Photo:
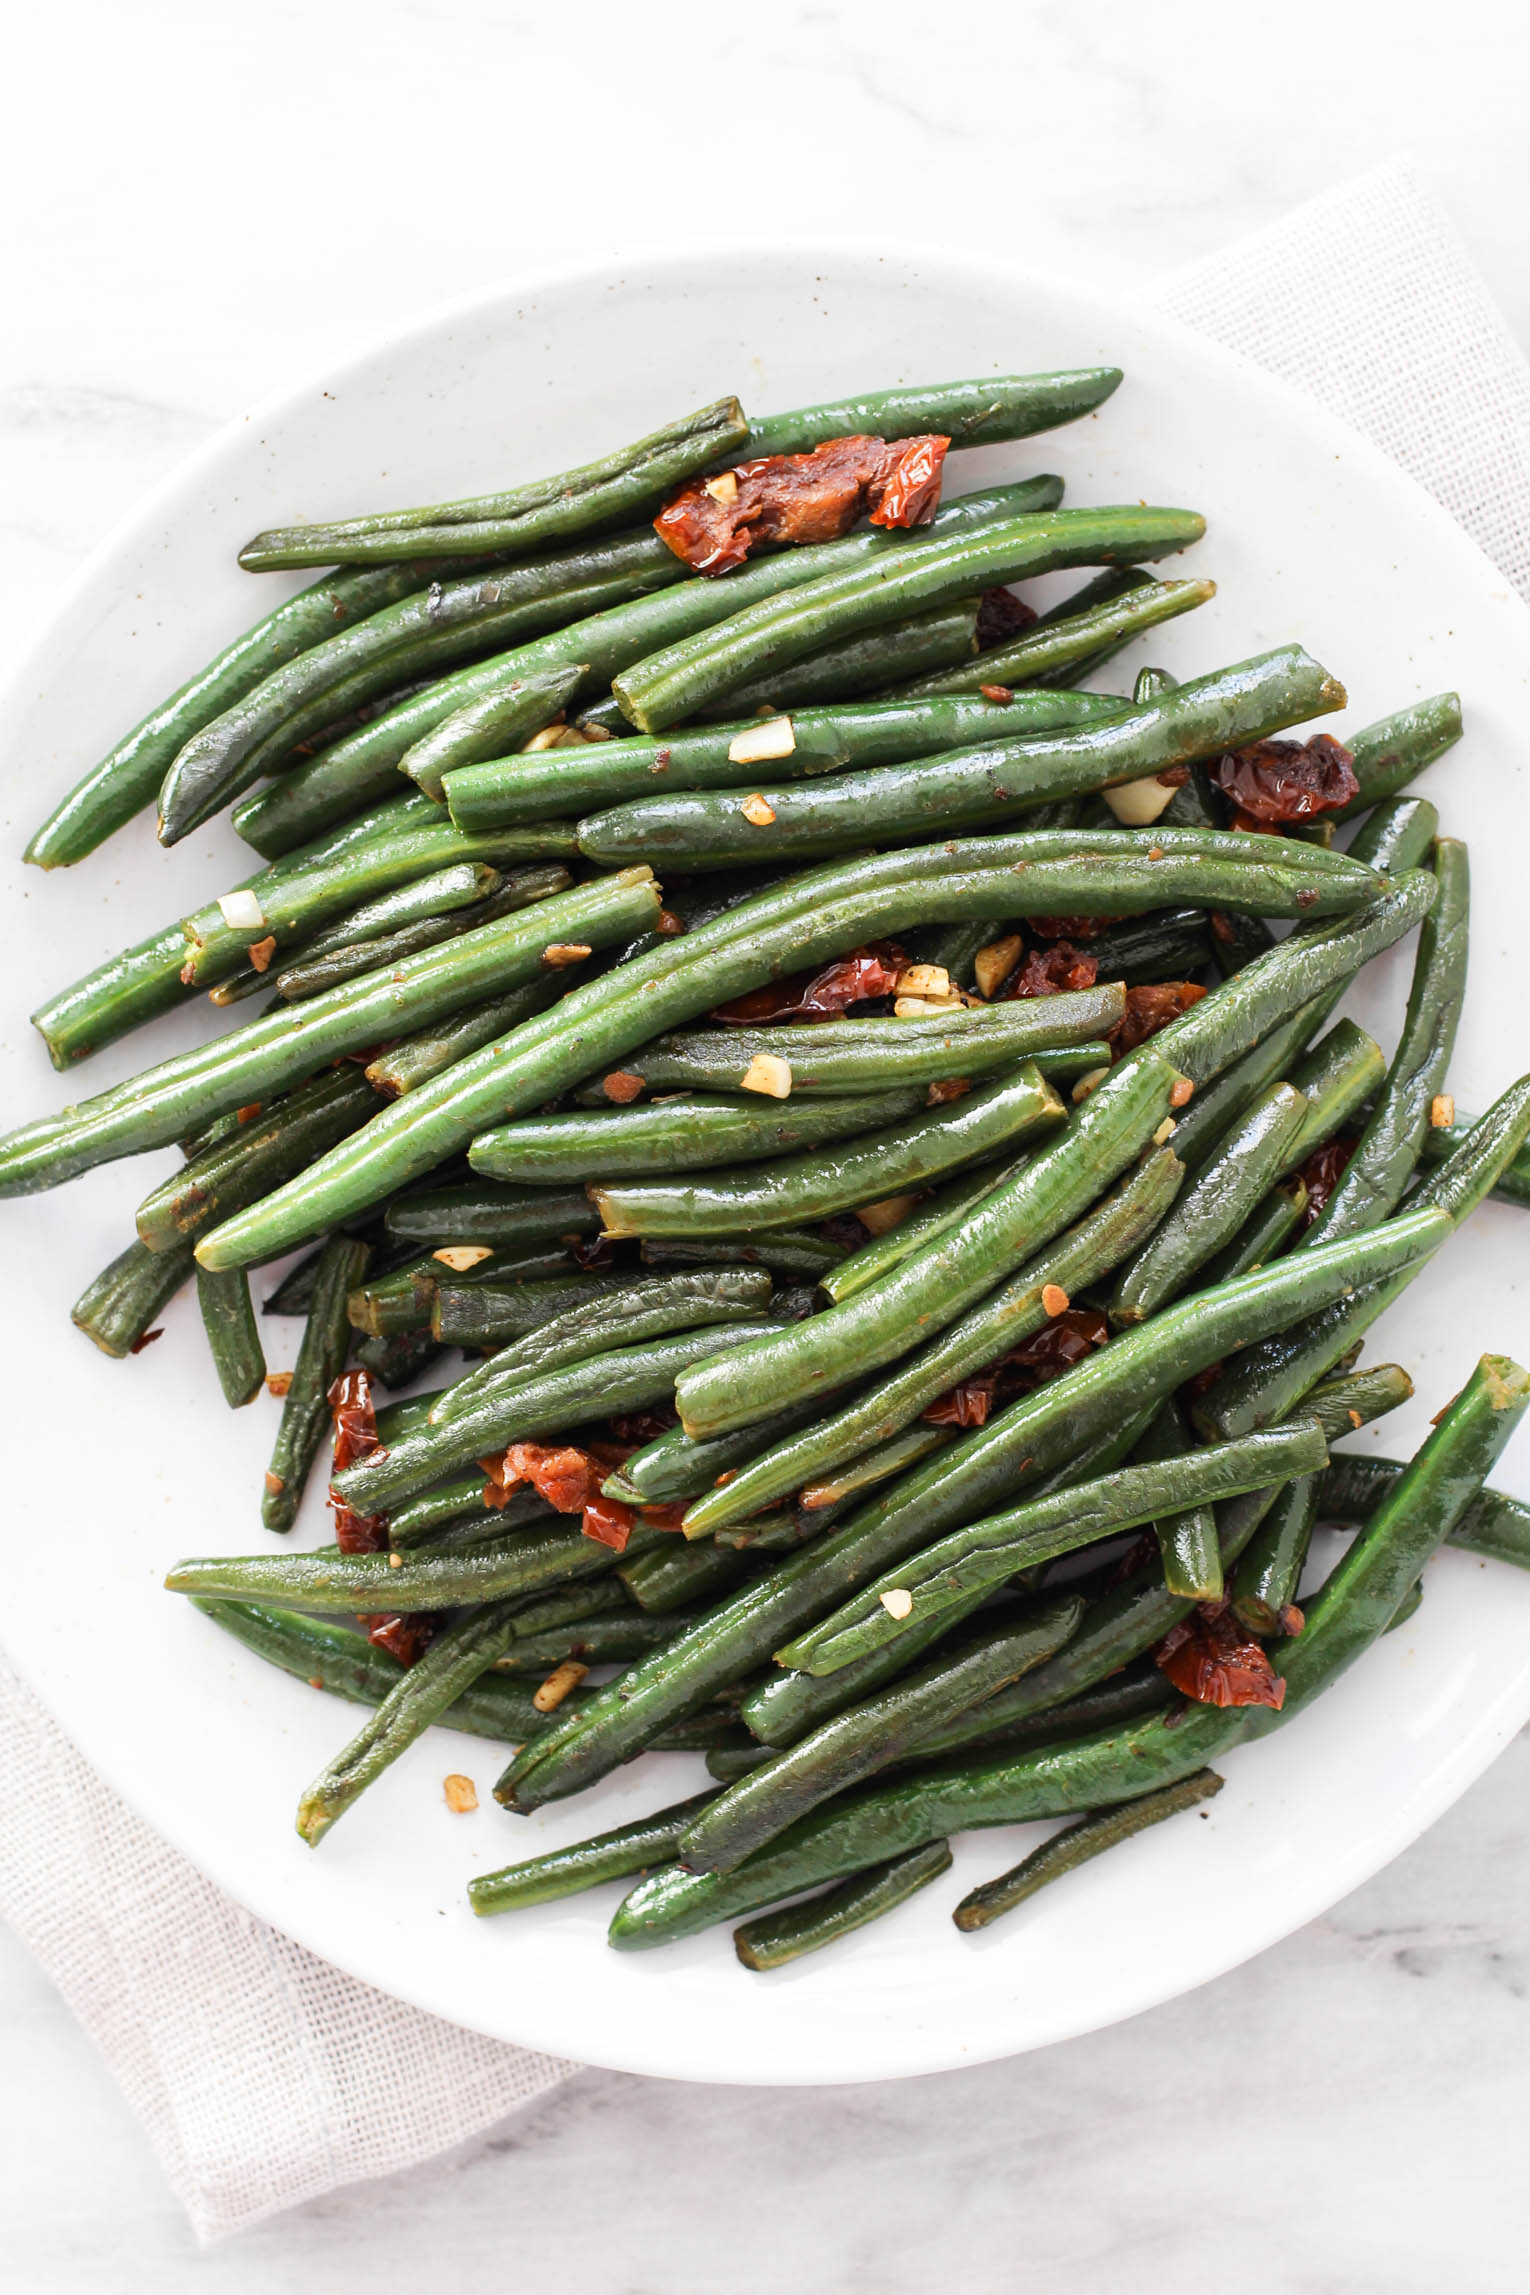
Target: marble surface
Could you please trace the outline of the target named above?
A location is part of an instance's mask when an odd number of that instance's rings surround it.
[[[146,487],[241,406],[418,311],[526,270],[680,244],[819,231],[1002,251],[1041,270],[1133,287],[1402,147],[1446,204],[1520,340],[1530,344],[1530,280],[1522,260],[1530,20],[1497,0],[1393,0],[1380,38],[1374,11],[1288,0],[1278,17],[1192,0],[1167,13],[1110,0],[1083,9],[971,0],[938,19],[902,0],[825,0],[740,14],[685,0],[536,11],[513,0],[144,0],[132,11],[83,0],[9,24],[0,339],[0,670],[80,560]],[[558,2276],[602,2295],[798,2286],[896,2295],[970,2275],[1032,2291],[1173,2290],[1255,2272],[1265,2295],[1518,2289],[1527,2227],[1522,2164],[1530,2117],[1530,1844],[1523,1822],[1530,1749],[1523,1740],[1427,1838],[1325,1920],[1217,1984],[1122,2027],[1019,2061],[902,2085],[799,2093],[704,2089],[592,2073],[448,2160],[311,2205],[200,2258],[110,2078],[33,1964],[0,1939],[0,2284],[20,2290],[234,2294],[286,2285],[336,2295],[392,2284]]]

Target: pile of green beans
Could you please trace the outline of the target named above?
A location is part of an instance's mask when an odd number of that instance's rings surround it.
[[[56,808],[27,851],[44,868],[73,864],[151,803],[169,845],[226,808],[264,866],[42,1003],[34,1023],[60,1071],[204,992],[217,1014],[272,991],[254,1018],[0,1139],[0,1196],[52,1187],[126,1154],[181,1150],[146,1178],[135,1237],[76,1301],[74,1322],[108,1356],[132,1357],[193,1277],[212,1370],[230,1408],[282,1397],[259,1506],[266,1531],[294,1532],[332,1432],[333,1543],[180,1561],[165,1581],[254,1656],[368,1712],[298,1801],[297,1831],[312,1846],[436,1723],[509,1747],[495,1801],[520,1813],[578,1794],[651,1749],[706,1755],[715,1787],[470,1884],[479,1915],[624,1883],[610,1942],[641,1949],[739,1916],[738,1960],[764,1972],[833,1943],[942,1880],[958,1831],[1059,1816],[1065,1829],[952,1908],[958,1931],[979,1930],[1137,1833],[1215,1796],[1235,1748],[1303,1707],[1406,1614],[1438,1545],[1530,1569],[1530,1508],[1486,1481],[1530,1397],[1530,1375],[1484,1355],[1411,1463],[1332,1447],[1412,1395],[1405,1367],[1357,1361],[1367,1329],[1486,1198],[1530,1205],[1530,1076],[1467,1119],[1450,1096],[1470,929],[1467,854],[1412,784],[1462,737],[1455,694],[1418,701],[1350,736],[1354,798],[1254,838],[1221,792],[1214,762],[1342,708],[1344,687],[1297,642],[1182,680],[1145,668],[1126,691],[1081,690],[1120,648],[1213,597],[1214,581],[1142,571],[1201,539],[1194,510],[1069,505],[1048,473],[953,494],[915,531],[869,526],[697,575],[650,521],[682,485],[729,500],[733,465],[854,435],[992,447],[1094,412],[1122,379],[1104,368],[887,390],[754,420],[729,396],[576,469],[461,500],[265,530],[240,555],[246,568],[329,567],[145,718]],[[1184,1697],[1155,1660],[1209,1612],[1246,1638],[1271,1702],[1223,1706]],[[1335,1009],[1362,968],[1414,935],[1412,991],[1390,1052]],[[1093,570],[1075,594],[982,652],[994,588],[1074,565]],[[308,1256],[259,1282],[266,1314],[303,1319],[293,1370],[271,1375],[250,1274],[301,1247]],[[1316,1593],[1307,1584],[1316,1525],[1359,1529]]]

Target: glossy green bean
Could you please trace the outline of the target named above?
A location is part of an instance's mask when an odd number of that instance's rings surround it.
[[[148,1338],[157,1317],[193,1271],[192,1245],[188,1242],[160,1252],[150,1252],[137,1237],[87,1287],[71,1309],[71,1321],[105,1353],[119,1359],[135,1353]]]
[[[745,1555],[710,1544],[690,1546],[669,1536],[662,1545],[623,1557],[617,1568],[617,1576],[633,1600],[647,1613],[664,1616],[724,1598],[756,1573]]]
[[[652,1238],[644,1240],[639,1251],[644,1266],[658,1269],[760,1267],[802,1283],[815,1283],[846,1256],[844,1245],[827,1240],[819,1229],[780,1228],[755,1234],[742,1232],[721,1240]]]
[[[1449,1161],[1468,1137],[1477,1119],[1464,1116],[1444,1125],[1436,1125],[1432,1120],[1425,1133],[1420,1152],[1420,1163],[1432,1170]],[[1530,1205],[1530,1149],[1514,1157],[1501,1172],[1492,1191],[1496,1199],[1521,1205]]]
[[[685,1826],[714,1796],[707,1791],[571,1848],[559,1849],[470,1880],[467,1893],[471,1908],[480,1917],[556,1900],[611,1881],[639,1875],[672,1858]]]
[[[402,549],[428,548],[438,555],[464,555],[488,549],[519,553],[560,538],[588,533],[657,508],[667,490],[745,446],[750,432],[737,399],[728,396],[589,464],[500,492],[424,507],[262,532],[241,550],[239,562],[249,570],[396,559]]]
[[[1270,1190],[1225,1247],[1205,1263],[1200,1278],[1209,1288],[1265,1266],[1277,1256],[1305,1217],[1308,1197],[1305,1183],[1297,1176]]]
[[[812,1221],[915,1189],[974,1159],[1053,1131],[1066,1117],[1065,1105],[1030,1063],[934,1109],[834,1145],[826,1142],[733,1172],[706,1173],[688,1181],[635,1180],[594,1184],[591,1191],[608,1236],[723,1235]]]
[[[984,1929],[1046,1886],[1152,1826],[1196,1806],[1219,1793],[1226,1781],[1211,1769],[1201,1769],[1170,1785],[1068,1826],[999,1877],[972,1890],[961,1901],[952,1916],[956,1926],[965,1933]]]
[[[1210,1080],[1202,1079],[1188,1107],[1179,1116],[1175,1135],[1176,1152],[1193,1172],[1215,1156],[1240,1121],[1263,1095],[1295,1072],[1308,1043],[1339,1000],[1348,981],[1341,981],[1287,1013],[1258,1035],[1257,1040]],[[1234,1001],[1227,983],[1217,993],[1217,1003]]]
[[[607,1606],[565,1628],[520,1634],[509,1652],[496,1661],[495,1671],[540,1680],[556,1666],[570,1659],[593,1665],[625,1665],[663,1645],[693,1620],[688,1616],[660,1619],[633,1608],[617,1608],[618,1588],[614,1579]]]
[[[589,664],[558,665],[524,679],[513,680],[504,691],[470,701],[423,735],[401,757],[398,768],[436,802],[446,802],[444,778],[449,771],[486,759],[502,758],[561,717],[588,672]]]
[[[1343,1128],[1351,1116],[1373,1098],[1386,1073],[1386,1060],[1375,1040],[1348,1019],[1341,1019],[1291,1070],[1290,1082],[1307,1100],[1307,1114],[1291,1145],[1289,1169],[1296,1169],[1317,1148]]]
[[[742,1965],[756,1972],[767,1972],[823,1948],[896,1909],[951,1868],[952,1858],[948,1843],[936,1840],[904,1856],[872,1866],[805,1902],[746,1923],[734,1933],[735,1952]]]
[[[1263,738],[1281,728],[1343,704],[1344,689],[1300,647],[1288,646],[1188,682],[1160,698],[1079,727],[982,744],[907,763],[848,770],[810,782],[778,781],[767,772],[747,788],[651,795],[581,822],[580,850],[608,865],[635,852],[685,868],[733,865],[748,857],[762,864],[811,857],[865,843],[870,826],[878,843],[968,830],[1004,820],[1029,805],[1104,789]],[[1287,863],[1300,848],[1280,839]],[[1155,905],[1181,897],[1168,885]],[[757,817],[760,796],[772,818]]]
[[[1415,704],[1358,732],[1347,741],[1360,789],[1356,797],[1329,817],[1340,823],[1396,794],[1461,738],[1462,726],[1459,695],[1451,691]]]
[[[266,1529],[284,1532],[292,1528],[311,1467],[330,1428],[329,1391],[345,1365],[351,1334],[346,1308],[348,1295],[364,1273],[369,1255],[365,1242],[337,1234],[324,1245],[297,1360],[284,1398],[279,1426],[264,1484],[260,1516]]]
[[[1350,854],[1386,874],[1399,874],[1403,869],[1425,866],[1440,825],[1436,808],[1428,800],[1399,797],[1380,803],[1368,814],[1350,841]]]
[[[1407,1468],[1402,1463],[1372,1454],[1336,1453],[1321,1479],[1317,1517],[1322,1521],[1357,1525],[1366,1523],[1383,1499],[1390,1497]],[[1448,1543],[1468,1552],[1522,1568],[1530,1568],[1530,1507],[1505,1493],[1484,1488],[1449,1532]]]
[[[668,1099],[656,1105],[526,1118],[477,1136],[468,1154],[472,1168],[490,1178],[521,1183],[612,1179],[782,1158],[871,1132],[877,1126],[912,1117],[924,1105],[921,1092],[887,1092],[839,1098],[814,1094],[801,1101],[713,1096]],[[734,1225],[771,1224],[740,1218]]]
[[[1119,1324],[1139,1323],[1182,1294],[1206,1262],[1234,1236],[1277,1178],[1291,1166],[1293,1148],[1309,1111],[1304,1094],[1282,1082],[1263,1094],[1199,1168],[1166,1216],[1120,1275],[1110,1302],[1111,1319]]]
[[[287,1002],[303,1001],[348,979],[398,965],[408,957],[532,906],[569,887],[569,872],[559,864],[511,872],[480,902],[457,913],[420,921],[369,939],[339,942],[322,950],[304,949],[275,975],[276,992]]]
[[[1233,1614],[1252,1634],[1267,1637],[1288,1632],[1287,1613],[1295,1601],[1316,1518],[1321,1475],[1312,1473],[1293,1480],[1282,1490],[1240,1560],[1232,1586]]]
[[[524,1251],[537,1244],[563,1243],[597,1231],[599,1220],[582,1189],[511,1187],[480,1181],[438,1189],[423,1189],[401,1196],[389,1205],[384,1221],[393,1242],[430,1246],[481,1244],[500,1254]]]
[[[252,1402],[264,1386],[266,1364],[251,1299],[248,1276],[241,1270],[218,1276],[199,1269],[197,1273],[198,1300],[204,1329],[225,1402],[235,1409]]]
[[[1087,662],[1107,644],[1112,651],[1148,629],[1208,602],[1216,593],[1216,583],[1205,580],[1149,582],[1122,595],[1055,620],[1034,625],[970,663],[918,681],[905,690],[918,694],[951,694],[974,691],[980,684],[1023,685],[1043,674]]]
[[[694,1441],[678,1426],[655,1438],[635,1453],[602,1486],[604,1493],[628,1503],[668,1503],[690,1498],[734,1474],[740,1462],[748,1459],[762,1440],[782,1435],[816,1415],[820,1407],[814,1399],[782,1412],[763,1429],[752,1428],[707,1441]]]
[[[259,1111],[257,1115],[195,1157],[150,1193],[135,1214],[140,1238],[150,1250],[170,1250],[269,1190],[367,1120],[377,1107],[374,1093],[354,1066],[327,1070]]]
[[[969,1208],[1011,1177],[1017,1167],[1016,1160],[1001,1157],[959,1174],[928,1194],[896,1224],[851,1250],[847,1258],[822,1278],[818,1287],[831,1302],[838,1304],[901,1263],[937,1235],[963,1220]],[[1108,1065],[1108,1044],[1100,1065]]]
[[[883,691],[923,672],[943,670],[976,657],[980,598],[971,596],[888,622],[817,649],[790,664],[771,667],[727,691],[702,716],[734,719],[840,702]]]
[[[852,435],[876,435],[891,439],[935,432],[949,436],[953,450],[998,443],[1033,435],[1079,419],[1097,408],[1121,384],[1121,370],[1113,366],[1031,375],[984,376],[971,380],[928,386],[902,385],[749,421],[748,458],[807,450],[827,440]]]
[[[1158,1545],[1167,1590],[1175,1595],[1199,1602],[1219,1600],[1224,1586],[1215,1505],[1204,1502],[1154,1516],[1152,1525]],[[1165,1400],[1131,1455],[1136,1462],[1171,1461],[1183,1457],[1193,1446],[1181,1409],[1173,1397]]]
[[[392,1043],[365,1067],[366,1080],[381,1097],[391,1099],[412,1091],[464,1057],[503,1037],[522,1022],[549,1008],[581,975],[581,966],[562,967],[501,997],[451,1015],[420,1032]]]
[[[263,1303],[262,1312],[266,1314],[289,1315],[306,1315],[311,1304],[313,1289],[322,1252],[322,1246],[310,1252],[292,1266]]]

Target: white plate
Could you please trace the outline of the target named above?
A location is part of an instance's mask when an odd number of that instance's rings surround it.
[[[246,1906],[358,1977],[461,2024],[573,2057],[652,2074],[740,2082],[850,2081],[922,2072],[1005,2055],[1112,2022],[1208,1979],[1308,1921],[1396,1854],[1461,1793],[1530,1714],[1530,1580],[1451,1553],[1433,1569],[1420,1617],[1377,1649],[1310,1716],[1230,1759],[1227,1788],[1207,1815],[1155,1831],[976,1940],[951,1929],[955,1897],[1041,1837],[1034,1827],[967,1839],[950,1878],[850,1943],[767,1979],[742,1972],[722,1930],[661,1954],[616,1956],[602,1944],[614,1890],[487,1923],[466,1912],[469,1875],[612,1824],[698,1788],[697,1760],[655,1756],[576,1803],[511,1821],[488,1801],[501,1756],[480,1742],[432,1731],[314,1853],[292,1831],[297,1793],[350,1732],[352,1711],[265,1667],[157,1585],[173,1557],[264,1546],[255,1503],[276,1409],[221,1407],[189,1299],[175,1303],[163,1342],[126,1365],[103,1360],[68,1325],[67,1303],[131,1232],[132,1209],[171,1156],[2,1208],[8,1300],[3,1335],[11,1497],[3,1639],[80,1747],[152,1824]],[[1252,369],[1136,313],[947,259],[811,249],[727,255],[543,283],[454,312],[229,428],[97,556],[3,705],[8,798],[3,1058],[7,1122],[58,1105],[63,1093],[24,1017],[43,993],[247,872],[248,858],[224,825],[161,855],[142,822],[75,871],[44,877],[14,859],[45,806],[121,731],[279,593],[235,570],[234,550],[258,526],[434,498],[561,468],[730,388],[764,411],[893,380],[1118,361],[1130,379],[1095,418],[1030,444],[961,459],[958,478],[1056,468],[1076,503],[1147,499],[1202,508],[1211,534],[1189,562],[1221,584],[1215,604],[1154,634],[1143,654],[1186,673],[1298,637],[1350,683],[1352,727],[1450,684],[1465,694],[1470,737],[1430,778],[1449,829],[1471,839],[1477,882],[1472,988],[1452,1082],[1471,1110],[1530,1064],[1530,1016],[1510,948],[1522,948],[1530,616],[1448,518],[1376,452]],[[1379,1432],[1380,1447],[1412,1446],[1483,1347],[1530,1351],[1524,1215],[1490,1204],[1388,1320],[1371,1351],[1407,1363],[1420,1397]],[[206,1006],[103,1054],[77,1081],[94,1091],[205,1029]],[[1412,951],[1366,977],[1357,1012],[1390,1030]],[[474,1774],[481,1813],[448,1816],[440,1781],[450,1768]],[[1522,1443],[1498,1479],[1530,1495],[1530,1447]],[[297,1326],[268,1321],[275,1361],[290,1360]],[[324,1536],[316,1492],[300,1534]]]

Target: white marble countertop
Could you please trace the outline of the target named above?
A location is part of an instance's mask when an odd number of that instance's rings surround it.
[[[1163,12],[1109,0],[1082,9],[976,0],[938,16],[905,0],[836,0],[738,13],[680,0],[537,12],[515,0],[143,0],[132,10],[79,0],[10,21],[0,339],[0,670],[85,552],[173,461],[251,400],[435,303],[529,270],[706,240],[813,233],[959,244],[1104,285],[1130,285],[1226,242],[1328,184],[1404,148],[1451,213],[1520,341],[1530,343],[1530,277],[1523,268],[1530,21],[1506,0],[1395,0],[1386,13],[1291,0],[1275,15],[1199,0]],[[1530,1748],[1523,1740],[1423,1842],[1324,1920],[1220,1983],[1122,2027],[1017,2061],[900,2085],[805,2092],[700,2089],[591,2072],[448,2160],[311,2205],[199,2257],[136,2124],[63,2006],[17,1945],[0,1935],[0,2285],[55,2295],[237,2295],[278,2286],[342,2295],[380,2286],[560,2282],[608,2295],[699,2295],[778,2284],[893,2295],[968,2278],[1048,2295],[1130,2286],[1146,2295],[1248,2279],[1267,2295],[1520,2289],[1527,2228],[1523,2159],[1530,2126]]]

